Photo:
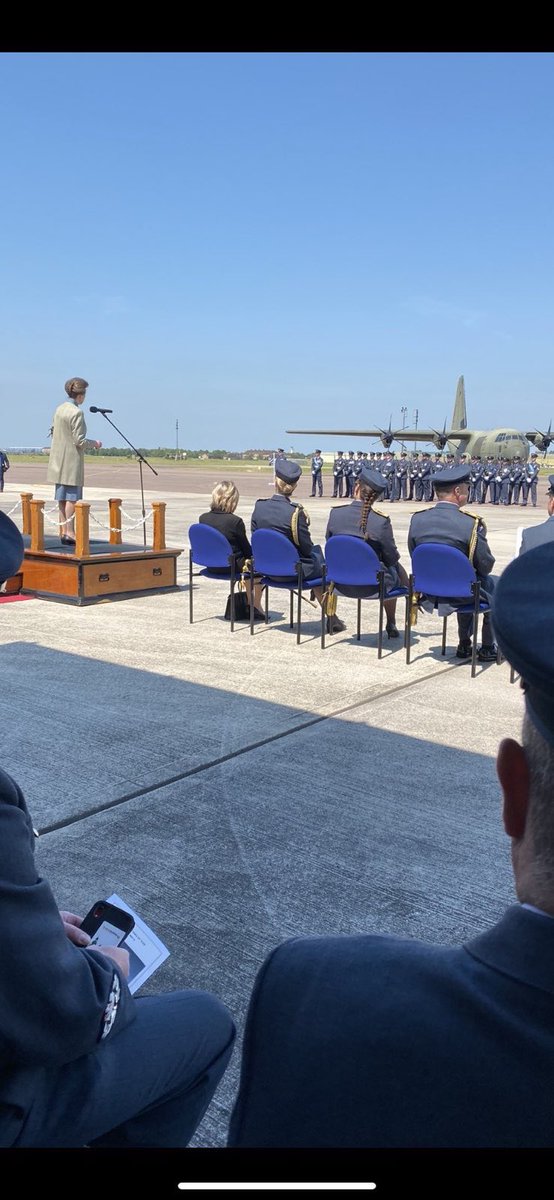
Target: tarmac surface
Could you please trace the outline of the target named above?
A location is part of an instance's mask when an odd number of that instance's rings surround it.
[[[509,845],[501,827],[499,790],[493,761],[501,737],[520,735],[523,696],[506,663],[480,665],[472,681],[469,664],[456,660],[457,622],[451,618],[446,658],[440,654],[441,622],[427,613],[418,617],[409,667],[401,641],[385,641],[382,661],[376,659],[377,604],[363,604],[361,643],[355,637],[355,601],[339,598],[338,609],[348,628],[320,649],[318,610],[304,603],[301,645],[288,625],[288,597],[271,592],[269,627],[237,625],[233,635],[223,618],[227,584],[199,578],[194,585],[194,624],[189,623],[187,529],[208,506],[210,490],[226,473],[212,463],[199,471],[165,467],[145,489],[146,511],[153,499],[166,499],[166,545],[183,548],[178,561],[179,592],[78,607],[36,598],[0,605],[2,766],[21,783],[39,834],[38,869],[49,879],[60,907],[83,913],[99,898],[115,891],[150,924],[170,949],[170,956],[143,988],[151,992],[189,986],[213,990],[228,1004],[238,1024],[238,1043],[230,1066],[194,1140],[194,1146],[222,1147],[238,1082],[241,1033],[254,977],[268,951],[285,938],[305,934],[380,932],[454,944],[493,924],[514,898]],[[91,536],[107,537],[109,496],[123,499],[125,541],[143,544],[138,467],[86,467],[85,500],[92,502]],[[537,509],[482,507],[498,574],[514,556],[519,526],[545,520],[545,481],[541,482]],[[55,532],[57,512],[43,468],[12,464],[0,505],[20,525],[19,492],[47,498],[47,532]],[[254,497],[271,494],[268,467],[236,476],[247,530]],[[409,569],[406,540],[413,503],[380,504],[391,518],[403,564]],[[307,500],[313,540],[323,542],[331,498]],[[310,480],[302,479],[298,497],[306,501]]]

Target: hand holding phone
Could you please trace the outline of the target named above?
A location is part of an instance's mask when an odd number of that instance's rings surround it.
[[[112,904],[105,900],[99,900],[92,907],[82,921],[80,929],[91,936],[90,947],[119,947],[134,927],[134,919],[132,915],[121,908]]]

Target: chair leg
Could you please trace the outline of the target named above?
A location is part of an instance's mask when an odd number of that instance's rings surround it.
[[[231,633],[234,632],[235,620],[235,603],[234,578],[231,578],[230,585],[230,629]]]
[[[302,584],[302,570],[300,567],[298,574],[297,608],[297,634],[296,639],[298,645],[300,643],[301,621]],[[292,591],[291,593],[291,600],[292,598]]]
[[[473,623],[473,632],[472,655],[471,677],[474,678],[476,673],[477,657],[478,627],[478,614],[475,612]]]
[[[446,614],[443,618],[442,642],[441,653],[444,657],[446,653],[447,627],[447,617]]]
[[[357,640],[360,641],[361,635],[361,598],[358,598],[357,603]]]
[[[474,597],[473,634],[472,653],[472,667],[471,674],[473,679],[476,673],[477,654],[478,632],[479,610],[481,598],[480,583],[476,582],[472,585]]]
[[[404,649],[406,649],[407,643],[407,639],[409,635],[409,615],[410,613],[408,601],[408,597],[406,594],[405,601],[405,607],[404,630]]]
[[[384,572],[379,572],[379,619],[378,642],[378,659],[381,659],[382,655],[383,629],[384,597]]]
[[[291,630],[294,626],[294,593],[291,589],[289,593],[290,599],[290,604],[289,623]]]
[[[250,566],[251,576],[251,592],[250,615],[250,635],[254,636],[254,604],[253,600],[254,594],[254,577],[255,573],[254,560],[252,557]]]
[[[324,570],[322,574],[322,591],[321,614],[321,649],[325,649],[326,613],[326,600],[327,588],[326,571]]]
[[[189,552],[189,623],[193,623],[193,567],[192,548]]]
[[[230,571],[230,629],[231,633],[234,632],[235,620],[235,560],[234,555],[231,555],[229,559]]]
[[[269,586],[267,583],[265,586],[265,622],[267,626],[269,619]]]
[[[405,642],[406,656],[406,664],[409,665],[411,660],[411,617],[413,602],[413,576],[409,575],[409,587],[407,600]]]

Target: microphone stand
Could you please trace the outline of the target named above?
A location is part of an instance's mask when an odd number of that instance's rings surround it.
[[[146,517],[145,508],[143,479],[142,466],[143,462],[157,477],[158,473],[137,448],[133,445],[110,419],[105,412],[98,410],[105,419],[118,433],[136,455],[139,461],[140,483],[143,524],[143,535],[144,547],[146,550],[146,530],[145,521]]]

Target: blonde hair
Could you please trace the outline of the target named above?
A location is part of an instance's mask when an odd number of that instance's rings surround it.
[[[298,482],[292,483],[288,483],[276,476],[275,481],[275,487],[277,492],[285,496],[290,496],[294,491]]]
[[[220,484],[216,485],[212,492],[210,507],[211,511],[217,511],[227,513],[233,513],[237,506],[239,498],[239,493],[237,488],[233,482],[224,480]]]

